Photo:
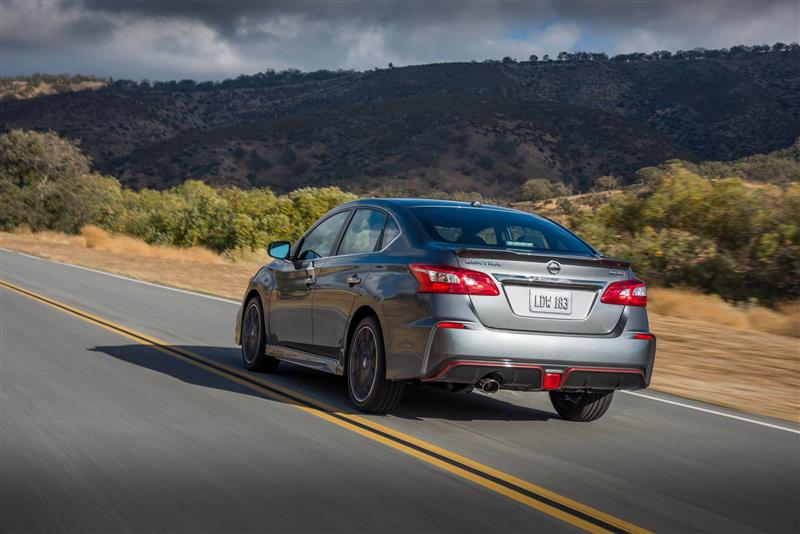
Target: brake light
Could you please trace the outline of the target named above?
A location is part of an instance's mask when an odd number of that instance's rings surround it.
[[[647,303],[646,283],[638,279],[633,279],[610,283],[601,297],[601,303],[629,306],[634,306],[645,307]]]
[[[438,293],[461,294],[494,296],[499,295],[499,290],[492,278],[487,274],[476,271],[447,266],[412,264],[408,268],[418,281],[418,293]]]

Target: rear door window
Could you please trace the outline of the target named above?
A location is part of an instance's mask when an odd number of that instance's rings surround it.
[[[345,233],[338,251],[338,255],[355,254],[372,252],[376,250],[378,243],[386,221],[386,214],[380,211],[369,209],[358,209],[352,219]]]
[[[381,242],[380,248],[384,248],[390,244],[400,233],[400,229],[397,223],[393,217],[388,217],[383,234],[382,244]]]

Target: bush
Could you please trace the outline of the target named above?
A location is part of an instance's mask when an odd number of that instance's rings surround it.
[[[522,198],[523,200],[534,201],[546,200],[547,199],[552,198],[552,190],[550,181],[545,179],[529,179],[520,186]]]
[[[596,179],[592,188],[593,191],[606,191],[613,190],[619,188],[619,181],[616,177],[608,175],[604,175],[606,176],[601,176]]]
[[[546,200],[558,197],[569,196],[572,192],[571,187],[562,182],[553,183],[546,179],[529,179],[520,186],[521,194],[523,200],[536,201]]]
[[[643,194],[625,193],[612,197],[589,212],[579,212],[569,217],[568,224],[605,254],[631,260],[638,274],[652,283],[664,286],[690,286],[717,293],[730,300],[744,301],[754,297],[769,303],[800,298],[800,183],[785,186],[747,183],[739,178],[707,179],[673,161]]]

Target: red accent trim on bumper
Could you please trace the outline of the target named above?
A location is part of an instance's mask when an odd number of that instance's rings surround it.
[[[545,370],[543,365],[518,362],[474,360],[453,360],[444,365],[441,369],[430,376],[420,379],[425,382],[435,381],[443,377],[454,368],[462,366],[493,367],[538,369],[541,373],[544,381]],[[567,378],[571,372],[579,371],[603,373],[613,373],[636,374],[640,375],[645,381],[645,374],[642,370],[625,368],[604,368],[582,367],[568,367],[562,374],[559,387],[566,382]]]

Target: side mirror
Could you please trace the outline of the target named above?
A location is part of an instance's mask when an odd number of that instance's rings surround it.
[[[269,244],[267,250],[269,255],[274,258],[279,259],[285,259],[288,257],[291,247],[291,243],[287,241],[277,241]]]

